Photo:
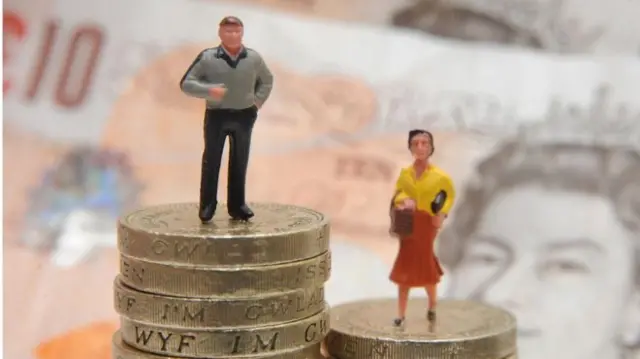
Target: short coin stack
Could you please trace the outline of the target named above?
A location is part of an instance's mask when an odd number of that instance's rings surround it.
[[[272,204],[251,204],[256,216],[249,222],[232,221],[227,215],[217,214],[209,224],[200,224],[197,204],[174,204],[146,208],[123,217],[118,225],[118,247],[121,253],[120,272],[114,283],[115,310],[121,315],[121,328],[114,336],[113,359],[207,358],[254,358],[311,359],[322,358],[319,347],[329,328],[329,310],[324,298],[324,284],[330,277],[329,222],[321,213],[295,206]]]
[[[432,323],[427,320],[425,311],[426,299],[414,299],[409,302],[405,324],[399,327],[393,326],[392,320],[396,313],[397,301],[393,299],[380,299],[355,302],[334,307],[331,314],[331,330],[326,339],[327,350],[333,358],[348,359],[406,359],[410,358],[433,359],[517,359],[516,332],[516,321],[513,315],[499,308],[469,301],[442,301],[438,304],[436,321]]]

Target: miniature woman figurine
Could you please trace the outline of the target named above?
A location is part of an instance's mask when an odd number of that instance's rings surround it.
[[[412,165],[402,169],[396,184],[396,190],[392,202],[392,231],[400,236],[400,247],[389,279],[398,285],[398,315],[393,324],[400,327],[404,322],[410,288],[419,287],[425,288],[428,296],[428,304],[427,319],[432,323],[435,319],[435,308],[437,301],[437,287],[443,272],[434,250],[434,242],[438,232],[453,205],[455,195],[453,181],[443,170],[430,163],[429,160],[434,151],[433,134],[424,130],[411,130],[408,136],[408,146],[414,158]],[[405,228],[401,230],[398,222],[403,222]]]

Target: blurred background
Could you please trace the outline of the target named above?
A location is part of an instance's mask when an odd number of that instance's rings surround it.
[[[438,242],[438,251],[447,273],[440,289],[442,297],[471,298],[502,306],[518,316],[520,359],[640,359],[640,35],[640,2],[629,0],[239,0],[149,0],[96,2],[77,0],[6,0],[3,4],[5,356],[12,359],[110,359],[109,339],[117,324],[112,305],[112,281],[117,269],[114,223],[119,213],[148,204],[198,200],[203,102],[185,97],[177,88],[180,77],[201,49],[217,45],[217,22],[225,15],[238,15],[245,23],[245,43],[261,52],[277,76],[271,100],[261,109],[255,129],[247,192],[253,201],[277,201],[313,207],[332,216],[333,277],[326,290],[331,305],[362,298],[395,295],[396,289],[387,279],[398,245],[388,234],[387,206],[398,171],[412,161],[406,146],[407,131],[424,127],[435,134],[434,162],[453,175],[460,198]]]

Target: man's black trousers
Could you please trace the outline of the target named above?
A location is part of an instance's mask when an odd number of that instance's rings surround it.
[[[211,205],[217,205],[217,193],[219,174],[225,141],[228,135],[230,143],[228,173],[227,206],[230,211],[236,210],[245,203],[245,188],[252,130],[257,116],[257,107],[253,106],[249,108],[239,110],[231,109],[207,109],[205,113],[204,126],[204,139],[205,143],[202,160],[202,165],[200,195],[200,204],[201,208]]]

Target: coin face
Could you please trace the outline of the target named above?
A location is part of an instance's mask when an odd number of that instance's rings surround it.
[[[320,286],[243,298],[198,298],[163,296],[135,290],[123,284],[120,278],[116,278],[114,282],[114,302],[116,313],[136,321],[183,327],[201,328],[254,326],[259,325],[274,324],[304,319],[321,311],[325,305],[324,287]]]
[[[118,248],[124,254],[130,257],[165,263],[207,265],[211,266],[232,265],[264,265],[303,260],[327,251],[329,247],[329,221],[323,214],[309,209],[290,205],[259,203],[249,205],[256,214],[249,222],[232,221],[224,211],[218,211],[210,223],[202,224],[198,217],[198,206],[194,203],[183,203],[154,206],[145,208],[125,216],[119,221],[118,238]]]
[[[134,321],[121,316],[121,331],[123,341],[133,347],[144,351],[171,356],[203,358],[220,357],[228,358],[239,356],[266,354],[276,354],[280,351],[289,351],[295,348],[305,347],[321,343],[329,329],[329,307],[325,306],[321,312],[302,320],[267,326],[260,326],[248,328],[239,328],[231,327],[215,329],[211,328],[203,328],[199,329],[164,326]]]
[[[321,355],[320,348],[320,344],[312,344],[312,345],[295,348],[288,350],[270,354],[263,354],[258,357],[254,356],[234,356],[234,359],[318,359],[326,359]],[[168,357],[164,355],[160,355],[142,351],[134,348],[123,342],[121,332],[117,330],[113,336],[113,341],[112,348],[113,352],[112,359],[167,359]]]
[[[441,301],[437,308],[437,320],[433,325],[426,319],[425,300],[411,300],[408,306],[406,321],[402,327],[394,327],[392,322],[397,309],[397,301],[393,299],[383,299],[355,302],[335,307],[331,313],[332,327],[327,339],[328,350],[331,355],[341,358],[398,358],[429,357],[465,359],[490,358],[504,358],[516,352],[516,320],[510,313],[498,308],[470,301]]]
[[[275,265],[246,267],[207,267],[183,266],[145,261],[121,255],[120,266],[120,272],[123,283],[130,287],[143,291],[154,293],[185,297],[239,297],[256,296],[287,291],[302,288],[309,288],[321,286],[329,279],[331,271],[331,255],[329,251],[323,254],[306,260]]]

